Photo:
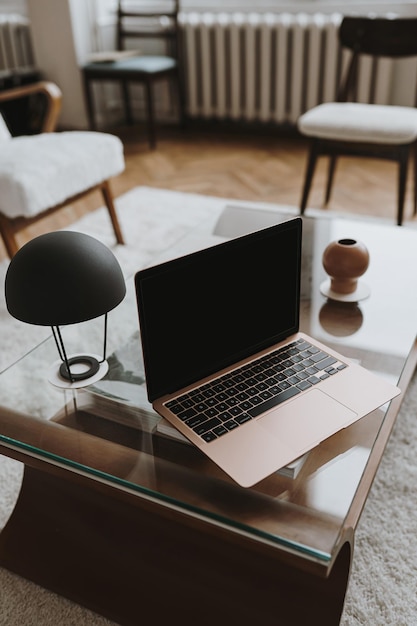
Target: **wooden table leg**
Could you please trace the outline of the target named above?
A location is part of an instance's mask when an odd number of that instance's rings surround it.
[[[20,496],[14,512],[0,536],[0,565],[121,624],[161,624],[177,619],[185,626],[222,624],[303,625],[309,623],[334,626],[340,621],[350,568],[351,546],[347,542],[342,549],[329,577],[324,579],[289,566],[276,558],[275,550],[252,541],[238,541],[225,531],[175,512],[168,513],[158,505],[140,502],[134,495],[132,501],[113,498],[90,480],[68,479],[36,469],[26,467]]]

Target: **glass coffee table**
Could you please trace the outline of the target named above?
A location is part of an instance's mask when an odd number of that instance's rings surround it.
[[[0,375],[0,452],[25,463],[23,482],[16,508],[0,537],[0,564],[5,567],[122,624],[155,623],[174,617],[186,624],[240,623],[283,624],[336,624],[340,621],[352,558],[355,530],[416,363],[417,301],[408,268],[417,266],[416,232],[371,222],[327,217],[304,217],[301,329],[401,387],[401,395],[313,449],[295,469],[285,468],[250,489],[240,488],[193,447],[161,432],[156,415],[115,399],[89,389],[81,391],[56,389],[48,380],[48,370],[57,357],[53,338],[48,338]],[[321,264],[322,252],[330,241],[348,236],[365,242],[372,261],[363,279],[370,288],[370,297],[358,303],[342,303],[326,300],[319,288],[326,277]],[[116,355],[127,348],[133,363],[127,382],[140,387],[140,350],[137,312],[132,276],[125,301],[109,315],[109,354]],[[155,262],[222,241],[227,236],[239,235],[239,208],[231,208],[229,219],[214,235],[202,225],[161,256]],[[84,326],[71,329],[70,342],[90,343],[100,333],[94,321],[87,332]]]

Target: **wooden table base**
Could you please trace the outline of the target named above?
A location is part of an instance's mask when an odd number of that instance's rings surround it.
[[[268,546],[259,547],[254,541],[230,539],[230,533],[221,529],[213,530],[211,525],[188,518],[180,513],[169,514],[159,505],[140,500],[134,496],[125,499],[111,497],[108,488],[116,493],[114,487],[98,486],[91,479],[76,477],[69,472],[56,475],[26,466],[21,493],[15,509],[0,537],[0,564],[12,571],[121,624],[162,624],[175,619],[188,626],[236,623],[242,625],[258,623],[264,626],[314,623],[336,625],[340,621],[351,562],[351,546],[347,542],[342,549],[329,577],[322,578],[282,563]]]

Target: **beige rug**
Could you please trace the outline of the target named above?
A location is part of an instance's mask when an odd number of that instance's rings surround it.
[[[402,408],[396,427],[376,478],[357,533],[353,568],[342,622],[343,626],[383,625],[410,626],[417,624],[417,602],[415,596],[415,586],[417,578],[417,549],[415,539],[417,528],[417,377],[415,376]],[[142,266],[158,251],[177,241],[194,225],[213,226],[228,200],[141,187],[133,190],[117,200],[117,207],[127,242],[127,246],[115,246],[105,209],[100,209],[74,225],[73,229],[89,233],[112,247],[127,275]],[[0,626],[73,625],[97,626],[112,623],[58,596],[44,590],[0,568]],[[0,372],[12,361],[25,353],[39,338],[39,329],[20,324],[11,319],[6,310],[2,291],[0,298],[0,319],[1,337]],[[22,469],[20,464],[0,456],[0,529],[4,526],[17,499]],[[1,279],[3,283],[7,265],[4,261],[0,266]],[[288,211],[296,214],[296,210],[286,206]],[[243,206],[253,206],[253,203],[239,203]],[[272,206],[259,204],[260,209]]]

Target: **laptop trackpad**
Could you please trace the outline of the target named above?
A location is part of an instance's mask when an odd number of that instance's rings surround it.
[[[307,447],[316,445],[329,436],[355,420],[356,413],[318,389],[314,389],[281,406],[259,419],[258,424],[279,439],[283,443],[302,451]]]

